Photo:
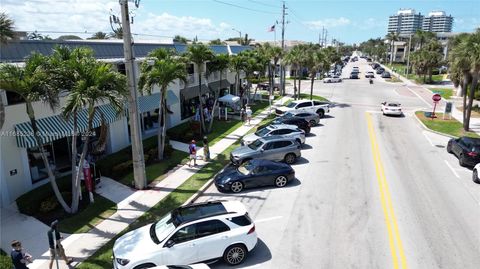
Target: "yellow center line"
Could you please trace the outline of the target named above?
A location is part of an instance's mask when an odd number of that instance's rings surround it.
[[[366,111],[366,117],[368,126],[368,130],[376,172],[377,180],[379,187],[381,202],[388,234],[390,248],[393,261],[393,268],[398,269],[401,264],[401,269],[406,269],[408,268],[401,239],[391,199],[391,196],[384,171],[384,168],[382,163],[374,129],[371,115]],[[400,263],[399,265],[398,254],[400,257]]]

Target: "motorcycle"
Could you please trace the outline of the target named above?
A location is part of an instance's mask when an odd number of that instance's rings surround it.
[[[373,80],[371,78],[369,81],[370,84],[373,84]]]

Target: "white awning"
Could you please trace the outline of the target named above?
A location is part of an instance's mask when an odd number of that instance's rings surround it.
[[[223,102],[229,103],[230,104],[235,103],[239,101],[240,101],[240,97],[234,95],[228,94],[224,96],[223,96],[218,99],[218,101]]]

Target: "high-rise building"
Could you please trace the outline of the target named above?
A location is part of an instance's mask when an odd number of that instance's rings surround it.
[[[422,30],[424,31],[428,31],[438,33],[451,32],[452,30],[453,18],[450,14],[448,17],[444,11],[433,11],[428,14],[428,17],[423,18]]]
[[[389,17],[388,29],[388,33],[394,32],[400,35],[407,35],[415,33],[415,30],[422,29],[423,17],[420,13],[416,14],[414,9],[400,9],[397,14]]]

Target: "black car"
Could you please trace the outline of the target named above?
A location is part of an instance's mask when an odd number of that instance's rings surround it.
[[[386,70],[383,68],[377,68],[376,70],[376,74],[381,74]]]
[[[474,166],[478,163],[480,163],[480,138],[462,137],[454,139],[450,139],[447,145],[447,152],[452,153],[457,156],[459,160],[459,164],[462,166]]]
[[[360,73],[356,72],[352,72],[350,75],[350,79],[359,79],[359,75],[358,74]]]
[[[385,72],[382,73],[381,77],[384,78],[391,78],[391,77],[390,73],[385,71]]]
[[[292,181],[295,177],[295,172],[291,166],[287,164],[267,160],[257,159],[248,161],[239,166],[231,165],[225,168],[215,176],[214,181],[215,185],[219,191],[229,191],[237,193],[242,191],[243,189],[248,188],[273,185],[280,188],[286,186],[288,182]]]
[[[292,117],[278,117],[273,120],[271,124],[285,124],[296,125],[299,129],[303,130],[306,134],[310,133],[311,129],[311,124],[306,120],[300,117],[294,117],[296,116]]]

